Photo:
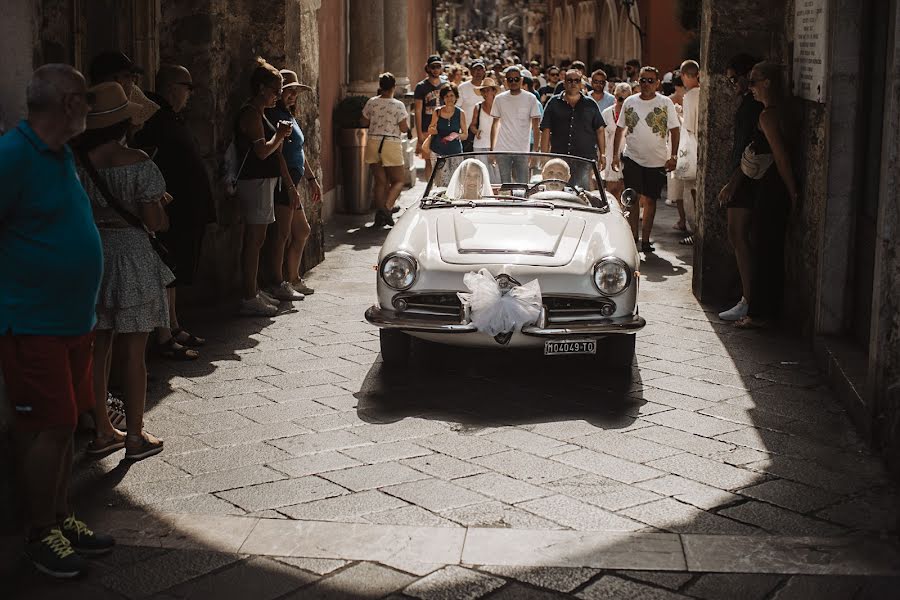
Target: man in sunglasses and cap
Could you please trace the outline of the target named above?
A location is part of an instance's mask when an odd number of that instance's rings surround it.
[[[446,81],[443,75],[443,63],[440,55],[435,54],[428,57],[425,67],[427,76],[416,85],[414,93],[415,111],[415,121],[417,135],[416,154],[422,154],[422,145],[428,134],[427,130],[438,103],[439,89]],[[429,179],[431,174],[431,162],[426,159],[425,180]]]

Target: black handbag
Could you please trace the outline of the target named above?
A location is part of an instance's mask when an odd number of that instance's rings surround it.
[[[124,208],[118,199],[111,191],[105,181],[100,175],[90,160],[87,152],[81,151],[79,155],[80,164],[84,167],[94,184],[103,196],[110,207],[114,209],[125,222],[132,226],[145,232],[147,235],[151,245],[154,250],[164,262],[166,262],[169,252],[165,246],[157,237],[154,232],[150,231],[139,217],[130,212]]]

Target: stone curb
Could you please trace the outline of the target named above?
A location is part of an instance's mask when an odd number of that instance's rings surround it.
[[[185,549],[192,548],[249,555],[297,557],[382,562],[407,562],[452,565],[492,565],[538,567],[579,567],[633,570],[812,575],[900,575],[900,547],[887,541],[861,537],[810,537],[748,536],[592,531],[532,530],[489,528],[439,527],[414,527],[258,518],[254,517],[180,514],[151,514],[132,511],[106,511],[90,521],[92,527],[113,534],[121,545]]]

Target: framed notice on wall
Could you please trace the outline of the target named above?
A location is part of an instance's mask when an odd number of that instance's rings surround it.
[[[826,98],[826,72],[828,56],[828,13],[827,8],[828,0],[795,0],[793,70],[793,93],[797,96],[816,102],[824,103]]]

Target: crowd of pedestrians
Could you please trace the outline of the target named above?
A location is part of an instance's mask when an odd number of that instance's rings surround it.
[[[579,59],[544,66],[537,60],[522,62],[519,46],[502,34],[467,30],[453,39],[453,49],[428,58],[425,68],[427,75],[416,87],[417,153],[428,159],[425,178],[429,178],[435,155],[492,151],[518,153],[483,161],[492,181],[529,181],[533,166],[522,153],[540,151],[594,160],[606,190],[618,198],[627,187],[637,191],[638,204],[627,211],[636,246],[646,255],[655,251],[652,240],[657,204],[663,198],[679,212],[673,228],[680,234],[680,245],[693,245],[696,225],[698,148],[702,137],[699,115],[701,72],[698,62],[688,59],[666,72],[631,58],[619,69],[594,60],[590,69]],[[786,146],[788,120],[784,115],[785,89],[779,67],[740,53],[731,61],[725,74],[740,100],[736,112],[731,178],[718,197],[727,214],[729,238],[733,244],[743,292],[738,303],[719,317],[740,327],[759,327],[778,314],[780,304],[786,215],[800,198]],[[569,184],[588,188],[594,175],[582,160],[565,160]],[[553,163],[550,172],[563,173],[559,164]]]
[[[73,431],[80,425],[94,430],[85,453],[103,457],[124,449],[125,461],[142,460],[164,451],[164,441],[144,429],[148,350],[167,360],[197,360],[206,340],[185,329],[176,310],[176,288],[192,284],[197,273],[206,225],[215,221],[212,185],[198,147],[182,115],[195,88],[191,74],[183,65],[163,64],[155,75],[155,92],[144,93],[136,83],[140,69],[122,52],[104,52],[91,61],[89,82],[70,65],[50,64],[36,69],[26,91],[28,116],[0,138],[0,171],[8,185],[0,201],[0,367],[14,415],[14,449],[26,517],[26,553],[40,571],[59,578],[75,577],[86,568],[84,557],[109,552],[115,543],[76,518],[66,499],[73,455]],[[321,199],[318,181],[304,153],[304,135],[295,117],[300,92],[306,88],[293,72],[257,59],[250,78],[250,95],[235,116],[233,136],[239,163],[234,174],[237,201],[244,223],[241,315],[275,316],[280,301],[301,300],[313,291],[300,278],[300,263],[310,230],[297,187],[307,185],[313,202]],[[58,301],[58,290],[65,289],[65,302]]]

